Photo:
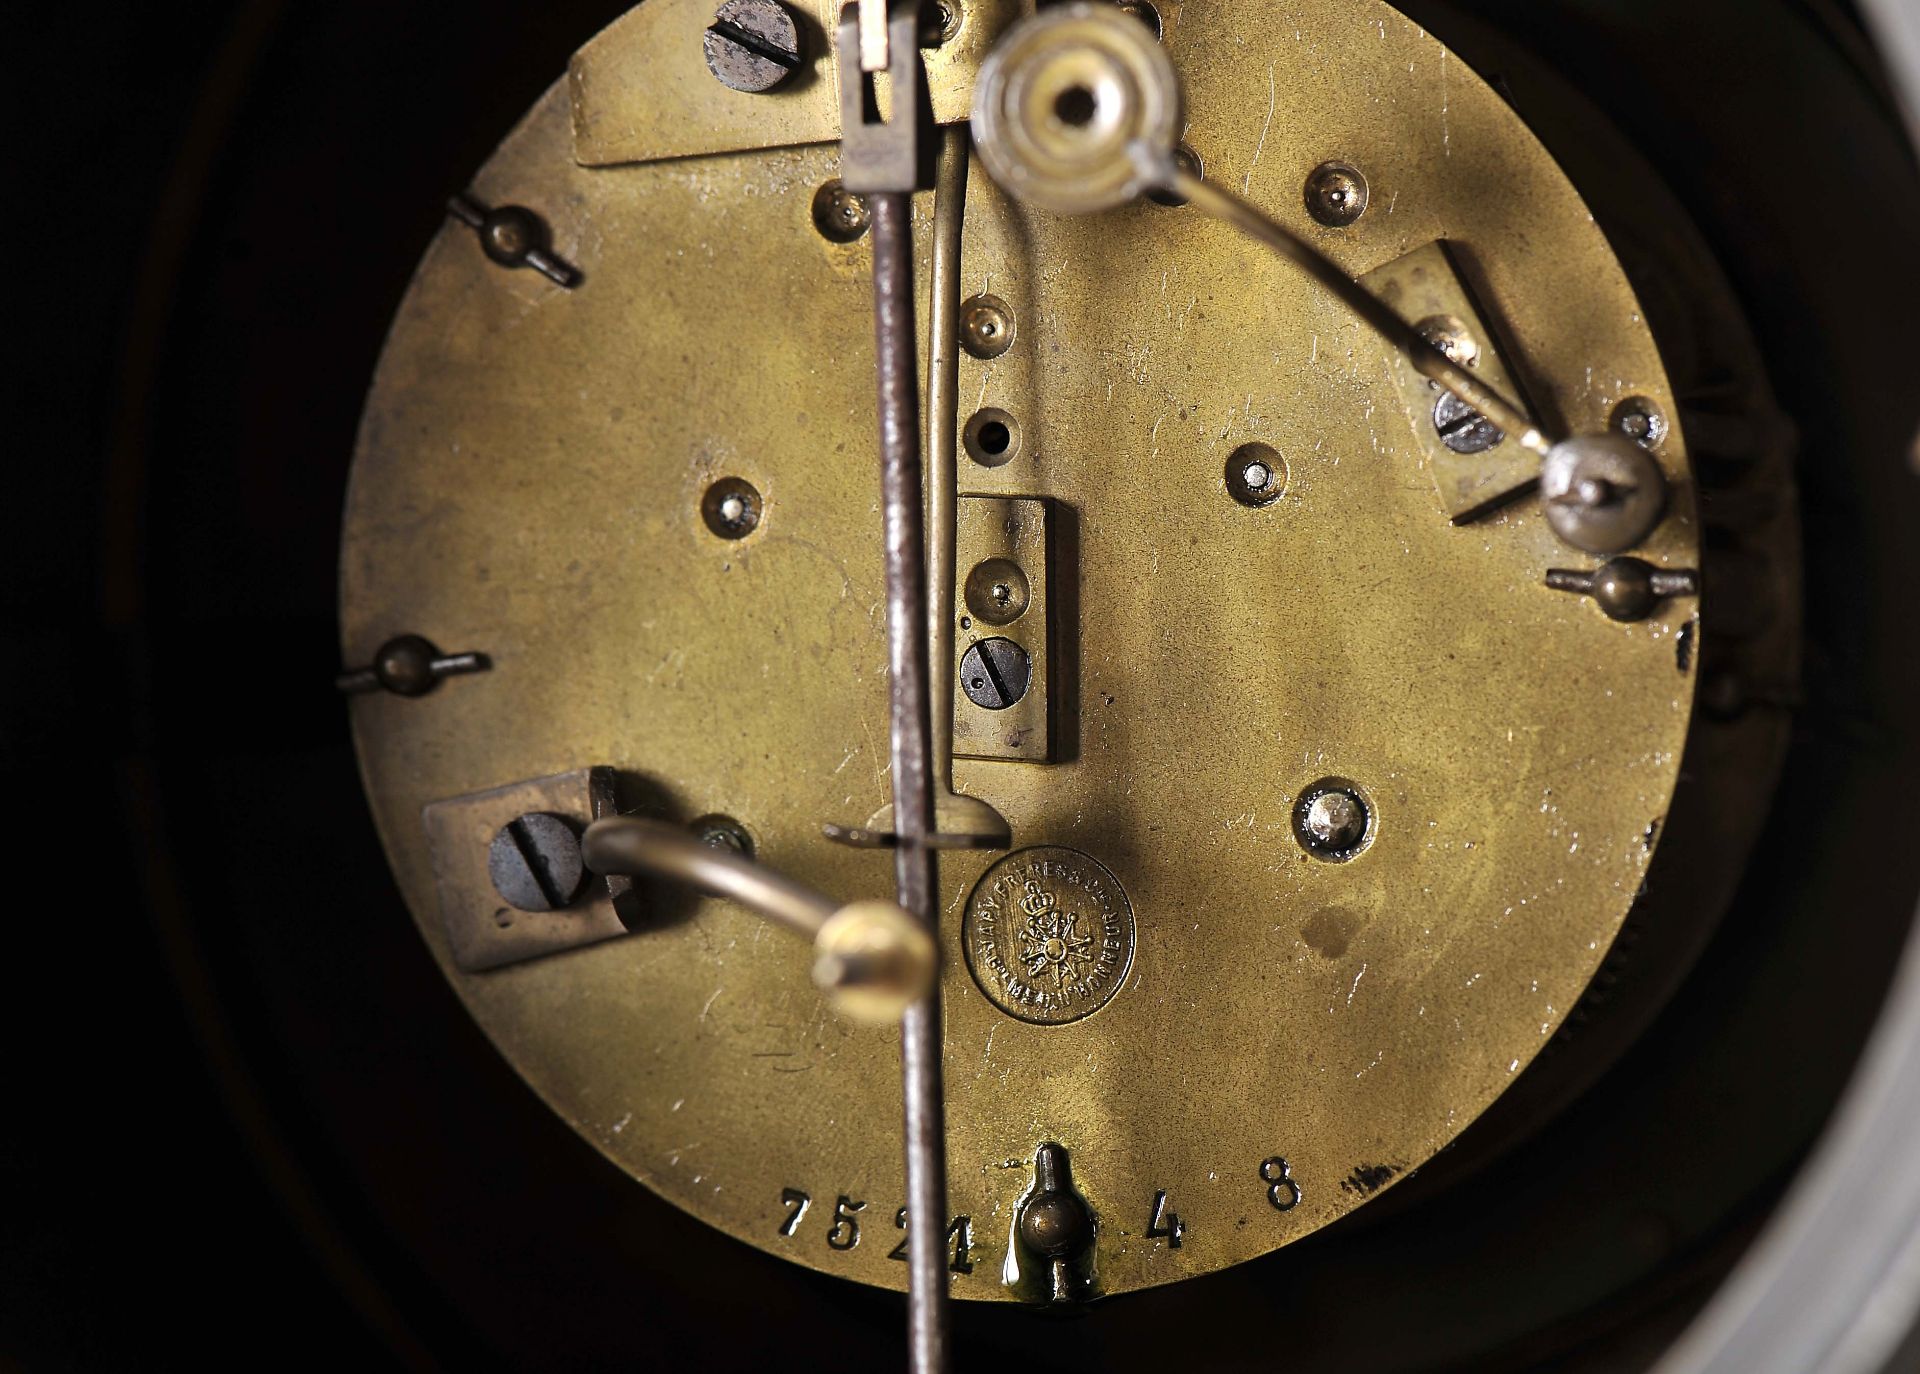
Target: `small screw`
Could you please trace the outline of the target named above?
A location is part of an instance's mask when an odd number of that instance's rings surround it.
[[[940,48],[957,36],[962,26],[963,16],[957,3],[950,3],[946,0],[940,0],[924,11],[920,46],[924,48]]]
[[[1553,568],[1546,574],[1546,585],[1552,589],[1591,596],[1609,618],[1622,623],[1644,621],[1665,598],[1699,595],[1699,573],[1692,569],[1669,570],[1656,568],[1639,558],[1616,557],[1592,572]]]
[[[750,835],[739,822],[726,815],[714,814],[698,818],[690,827],[701,841],[710,847],[729,851],[745,857],[753,857],[754,846]]]
[[[1026,696],[1031,684],[1032,666],[1030,657],[1021,646],[1006,638],[993,638],[974,644],[964,654],[960,668],[961,687],[970,701],[986,710],[999,711],[1012,707]]]
[[[510,268],[531,267],[563,288],[571,289],[579,284],[581,276],[578,270],[551,253],[548,229],[539,217],[524,207],[509,205],[489,209],[467,195],[457,195],[448,202],[449,213],[462,223],[476,230],[483,252],[493,263]]]
[[[1178,170],[1196,178],[1204,178],[1204,165],[1198,154],[1189,146],[1183,143],[1176,147],[1173,157]],[[1157,187],[1148,192],[1148,199],[1156,204],[1176,209],[1187,204],[1187,198],[1165,187]]]
[[[1156,40],[1161,39],[1163,31],[1162,21],[1157,8],[1146,0],[1120,0],[1118,7],[1122,12],[1136,19],[1149,29]]]
[[[1477,365],[1480,352],[1479,346],[1462,321],[1448,315],[1435,315],[1422,320],[1415,327],[1417,333],[1430,344],[1458,366],[1471,368]]]
[[[1669,427],[1665,415],[1655,403],[1645,397],[1633,396],[1623,400],[1615,406],[1609,421],[1613,428],[1645,449],[1654,450],[1664,441]]]
[[[1225,472],[1225,479],[1229,492],[1238,503],[1252,508],[1261,508],[1272,504],[1284,494],[1287,478],[1287,470],[1284,458],[1268,444],[1255,442],[1238,447],[1229,457]]]
[[[1352,858],[1368,842],[1371,823],[1369,809],[1355,786],[1328,778],[1304,791],[1296,804],[1294,819],[1296,838],[1308,853],[1320,858],[1338,862]]]
[[[418,697],[430,692],[444,677],[484,672],[492,666],[485,654],[472,652],[444,655],[429,641],[419,635],[401,635],[380,646],[371,665],[336,676],[336,688],[344,693],[359,694],[382,690],[404,697]]]
[[[711,532],[722,539],[731,540],[744,539],[758,528],[763,515],[763,503],[759,492],[750,483],[738,478],[724,478],[712,484],[703,496],[701,510],[704,521]]]
[[[971,298],[962,304],[959,314],[961,342],[966,351],[977,359],[990,360],[1004,355],[1015,342],[1015,324],[1011,310],[1003,300],[991,294],[984,294]]]
[[[1454,453],[1473,454],[1486,452],[1501,443],[1505,437],[1503,432],[1483,415],[1449,392],[1443,391],[1436,403],[1433,415],[1433,423],[1442,443]]]
[[[800,34],[792,15],[776,0],[726,0],[703,36],[703,50],[709,70],[724,86],[746,93],[767,92],[780,84],[801,65]]]
[[[1369,203],[1369,188],[1364,176],[1355,168],[1345,162],[1329,161],[1314,169],[1305,182],[1304,195],[1307,211],[1320,224],[1332,228],[1348,227],[1361,217]]]
[[[846,189],[838,178],[825,182],[816,192],[812,204],[812,216],[817,231],[831,242],[845,244],[857,241],[867,233],[871,224],[870,206],[864,196]]]
[[[995,558],[979,563],[968,575],[964,583],[966,604],[978,619],[990,625],[1001,626],[1013,623],[1027,612],[1031,599],[1030,583],[1023,569],[1011,559]]]
[[[502,827],[491,840],[488,858],[489,877],[501,898],[520,911],[532,912],[554,911],[571,905],[579,893],[586,875],[577,835],[566,820],[546,813],[526,813]]]

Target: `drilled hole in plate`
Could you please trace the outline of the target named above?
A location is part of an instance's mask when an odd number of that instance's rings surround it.
[[[995,408],[986,408],[974,415],[965,428],[963,439],[966,450],[974,462],[986,467],[1000,467],[1011,461],[1019,452],[1021,438],[1019,424],[1009,412]]]

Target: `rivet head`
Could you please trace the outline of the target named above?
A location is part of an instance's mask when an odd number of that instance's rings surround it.
[[[1610,419],[1611,427],[1643,448],[1653,450],[1659,448],[1668,433],[1669,425],[1665,415],[1658,405],[1646,397],[1632,396],[1623,400],[1614,407]]]
[[[1203,160],[1189,145],[1182,143],[1175,148],[1172,157],[1176,170],[1194,178],[1204,178],[1205,172]],[[1147,198],[1155,204],[1172,208],[1184,207],[1188,202],[1186,197],[1166,187],[1158,187],[1148,191]]]
[[[730,816],[714,814],[696,819],[690,827],[696,836],[707,846],[751,858],[754,851],[752,838],[744,826]]]
[[[996,626],[1012,624],[1027,612],[1031,599],[1031,587],[1025,571],[1012,559],[996,558],[983,561],[970,572],[965,582],[965,600],[968,608],[981,622]]]
[[[1004,355],[1013,345],[1015,336],[1014,316],[1004,300],[991,294],[982,294],[971,298],[962,304],[959,314],[961,343],[968,353],[977,359],[990,360]]]
[[[1433,315],[1423,319],[1414,327],[1419,335],[1458,366],[1469,368],[1477,366],[1481,349],[1463,321],[1451,315]]]
[[[849,190],[836,178],[825,183],[817,190],[812,203],[812,217],[817,231],[829,241],[840,244],[850,244],[862,238],[871,227],[871,209],[865,197]]]
[[[1324,227],[1339,228],[1350,226],[1360,218],[1368,206],[1370,193],[1365,177],[1352,165],[1339,161],[1328,161],[1315,168],[1306,181],[1304,189],[1305,205],[1311,217]]]

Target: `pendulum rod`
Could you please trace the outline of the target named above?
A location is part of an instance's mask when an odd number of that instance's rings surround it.
[[[906,193],[884,192],[871,196],[884,536],[890,654],[891,758],[894,801],[897,898],[900,906],[932,929],[935,915],[936,853],[932,847],[933,791],[928,646],[926,549],[913,287],[910,197]],[[946,1208],[939,999],[937,988],[908,1011],[902,1023],[907,1188],[910,1240],[910,1367],[918,1374],[945,1369],[947,1276],[942,1243]]]

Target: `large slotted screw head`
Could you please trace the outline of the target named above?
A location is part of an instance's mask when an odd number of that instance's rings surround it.
[[[1442,392],[1436,403],[1433,418],[1435,429],[1445,446],[1456,453],[1471,454],[1486,452],[1501,443],[1504,433],[1488,419],[1449,392]]]
[[[960,668],[960,678],[962,689],[971,702],[985,709],[995,711],[1008,709],[1024,698],[1031,684],[1032,668],[1030,657],[1021,646],[1006,638],[993,638],[974,644],[964,654]]]
[[[726,0],[702,38],[708,68],[721,83],[735,90],[750,93],[768,92],[782,82],[801,65],[800,36],[794,18],[778,0]]]
[[[535,912],[555,911],[573,904],[587,876],[579,842],[572,826],[560,817],[543,813],[530,813],[514,819],[496,833],[489,847],[489,876],[500,897],[520,911]]]

